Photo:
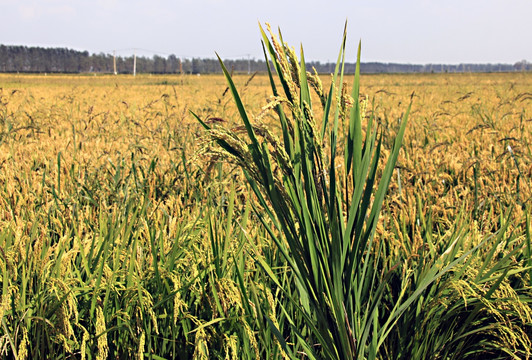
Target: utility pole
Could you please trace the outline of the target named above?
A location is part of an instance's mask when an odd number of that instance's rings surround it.
[[[250,58],[250,54],[247,54],[248,58],[248,76],[251,72],[251,67]]]
[[[113,53],[113,61],[114,75],[117,75],[116,60],[116,50],[114,50]]]

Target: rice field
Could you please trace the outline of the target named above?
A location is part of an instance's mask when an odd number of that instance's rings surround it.
[[[310,72],[289,53],[274,62],[282,76],[227,74],[235,86],[223,76],[89,76],[0,74],[0,270],[2,293],[0,305],[0,358],[13,359],[289,359],[529,359],[532,346],[532,269],[530,224],[532,160],[532,73],[387,75],[321,75],[322,89]],[[284,50],[273,39],[271,51],[278,54]]]

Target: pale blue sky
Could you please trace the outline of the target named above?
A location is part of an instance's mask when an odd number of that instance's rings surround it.
[[[324,61],[336,59],[345,20],[348,19],[348,38],[352,62],[358,40],[362,40],[362,61],[373,61],[411,63],[513,63],[525,59],[532,62],[532,0],[454,0],[438,1],[418,0],[308,1],[273,0],[256,2],[248,0],[148,0],[0,0],[0,43],[4,44],[70,48],[92,52],[102,52],[129,55],[133,48],[151,50],[136,50],[139,55],[151,56],[155,52],[161,55],[174,54],[181,57],[213,57],[216,50],[223,58],[262,57],[258,22],[270,22],[274,28],[281,27],[285,41],[297,48],[303,43],[306,59]]]

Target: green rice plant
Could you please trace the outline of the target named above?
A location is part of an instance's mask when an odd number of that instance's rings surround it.
[[[303,50],[299,62],[293,49],[272,35],[270,40],[261,27],[264,48],[278,76],[277,83],[268,67],[273,99],[263,110],[275,112],[282,132],[281,139],[260,122],[261,114],[252,121],[226,68],[220,62],[244,125],[245,140],[236,132],[208,124],[196,116],[220,147],[219,154],[241,166],[256,197],[255,212],[282,254],[293,280],[295,291],[280,280],[285,274],[277,272],[257,250],[254,258],[284,295],[285,302],[279,303],[285,325],[281,330],[278,319],[263,315],[284,350],[291,358],[297,358],[301,352],[311,359],[326,358],[330,359],[377,358],[380,347],[402,314],[428,286],[466,257],[460,256],[444,268],[435,265],[429,268],[415,290],[405,296],[408,285],[406,280],[401,284],[400,297],[391,305],[384,307],[383,302],[388,283],[394,271],[383,272],[381,265],[383,247],[374,237],[381,209],[400,149],[410,107],[406,110],[390,149],[385,166],[381,168],[384,135],[375,122],[373,112],[366,116],[367,102],[359,102],[360,60],[360,43],[358,51],[356,72],[350,97],[344,87],[345,32],[331,86],[327,95],[318,87],[318,94],[323,100],[323,117],[320,124],[316,118],[310,89],[312,84],[320,84],[306,69]],[[343,130],[339,127],[343,121],[348,122]],[[339,149],[340,139],[344,144],[344,150]]]
[[[154,159],[142,162],[132,156],[131,160],[109,161],[102,166],[82,170],[60,160],[52,160],[51,172],[58,171],[62,175],[48,176],[43,172],[42,189],[36,193],[29,210],[14,207],[15,219],[0,231],[0,285],[2,292],[0,311],[0,358],[72,358],[93,359],[116,358],[190,359],[207,338],[211,356],[223,357],[235,340],[234,333],[240,329],[241,308],[229,302],[240,299],[237,285],[227,282],[230,265],[229,247],[221,241],[231,237],[236,221],[230,220],[222,226],[212,222],[224,259],[216,255],[216,263],[209,251],[207,213],[214,219],[225,211],[222,202],[216,206],[187,193],[189,185],[195,191],[206,192],[195,178],[198,166],[189,164],[190,178],[176,184],[171,175],[182,174],[186,161],[164,167]],[[229,208],[234,208],[236,190],[229,192]],[[17,189],[20,202],[27,201],[28,193]],[[3,187],[0,191],[3,200],[11,197]],[[215,289],[220,308],[213,307]],[[237,344],[241,347],[246,335],[241,335]],[[230,309],[221,315],[217,309]],[[21,228],[17,228],[19,218],[23,220]]]
[[[530,288],[527,283],[528,265],[525,248],[526,240],[523,229],[510,222],[511,210],[501,219],[498,229],[492,234],[482,234],[477,223],[467,224],[465,213],[449,230],[436,234],[426,231],[432,220],[420,214],[420,223],[412,228],[407,225],[399,226],[400,235],[395,234],[405,246],[387,246],[385,252],[388,263],[384,268],[390,268],[401,261],[401,273],[392,275],[385,303],[392,307],[399,295],[400,284],[406,283],[405,294],[416,292],[430,271],[435,265],[441,268],[447,267],[463,254],[467,254],[465,261],[458,263],[449,271],[425,288],[422,293],[403,314],[381,348],[383,358],[406,359],[491,359],[528,358],[530,354]],[[398,218],[399,222],[405,222],[405,218]]]

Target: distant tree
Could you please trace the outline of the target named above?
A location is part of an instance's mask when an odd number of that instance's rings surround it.
[[[167,65],[166,71],[169,73],[178,73],[179,71],[179,61],[177,57],[173,54],[172,54],[168,56]]]
[[[155,73],[162,74],[167,72],[167,68],[166,70],[167,64],[167,60],[164,58],[160,56],[156,55],[154,55],[153,60],[153,72]]]
[[[195,58],[192,59],[191,68],[191,73],[193,74],[197,74],[201,73],[201,59]]]
[[[513,67],[514,67],[515,70],[520,71],[526,71],[530,70],[531,66],[531,63],[527,62],[527,60],[522,60],[520,61],[515,63]]]
[[[60,72],[71,73],[90,72],[113,73],[113,56],[104,53],[90,54],[86,51],[82,52],[65,48],[50,48],[0,45],[0,72]],[[434,64],[419,65],[413,64],[381,63],[374,62],[361,64],[361,73],[378,73],[455,72],[481,72],[526,71],[532,70],[532,64],[525,59],[514,64],[462,64],[456,65]],[[155,55],[151,58],[143,57],[137,57],[136,66],[137,73],[194,73],[220,73],[221,69],[217,59],[202,59],[198,58],[188,59],[181,59],[172,54],[167,57]],[[259,71],[264,73],[267,69],[265,60],[245,59],[228,59],[224,61],[227,68],[238,73],[243,73]],[[123,57],[117,56],[116,61],[118,73],[133,73],[133,56]],[[335,64],[309,61],[307,65],[309,70],[313,68],[320,73],[332,73]],[[353,73],[355,69],[355,63],[345,63],[345,73]]]

